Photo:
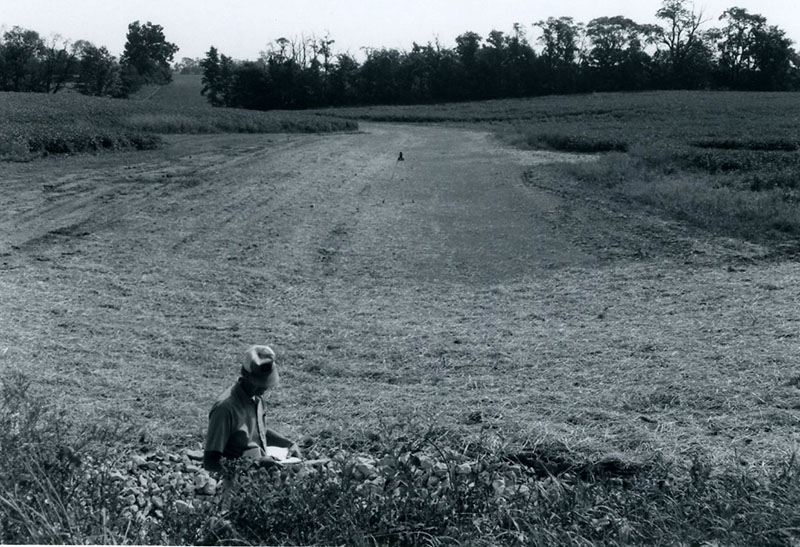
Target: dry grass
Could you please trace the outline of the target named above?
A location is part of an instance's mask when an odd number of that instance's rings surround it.
[[[173,138],[170,149],[111,157],[67,158],[9,168],[4,201],[17,228],[0,249],[0,370],[28,369],[36,395],[64,409],[77,423],[104,423],[139,434],[118,441],[126,451],[161,445],[200,447],[210,403],[237,375],[239,355],[253,342],[270,343],[278,353],[283,386],[269,396],[271,423],[293,437],[311,436],[316,452],[386,452],[424,436],[462,455],[476,449],[485,454],[539,453],[583,464],[615,455],[626,461],[665,461],[679,478],[697,472],[762,478],[781,471],[797,449],[800,396],[795,365],[799,276],[795,262],[762,260],[752,247],[692,232],[685,254],[651,246],[649,257],[619,256],[598,243],[593,261],[556,265],[531,261],[528,272],[500,277],[464,275],[462,263],[435,256],[450,241],[464,246],[464,256],[474,256],[500,241],[482,224],[451,225],[445,215],[437,232],[415,232],[416,221],[470,209],[452,193],[440,198],[435,192],[458,188],[460,174],[441,157],[465,157],[528,207],[511,157],[460,148],[489,141],[473,135],[399,129],[370,135],[274,138],[269,144],[261,137]],[[666,515],[658,530],[679,535],[681,508],[694,499],[691,537],[710,541],[703,509],[724,498],[730,484],[721,478],[705,494],[679,485],[669,498],[640,502],[661,477],[652,475],[631,492],[617,485],[599,491],[629,500],[609,511],[615,515],[637,514],[634,532],[643,534],[655,517]],[[553,482],[554,501],[544,515],[560,525],[552,541],[566,542],[571,536],[570,506],[601,519],[597,499]],[[626,217],[605,216],[586,233],[629,232],[644,249],[661,221],[632,231],[633,206]],[[785,496],[769,485],[755,489],[766,507],[772,493],[784,508],[797,490],[791,483]],[[390,181],[390,168],[400,147],[407,154],[407,171]],[[572,202],[564,200],[547,211],[551,222],[560,227]],[[724,524],[736,520],[722,505],[711,516]],[[487,526],[482,537],[502,541],[504,531]],[[581,538],[595,538],[590,518],[581,525]],[[546,521],[526,521],[514,512],[515,520],[545,530]],[[750,536],[739,529],[729,542],[744,544]],[[417,204],[401,203],[406,195],[416,196]],[[309,502],[289,491],[292,503]],[[730,508],[746,498],[735,495]]]

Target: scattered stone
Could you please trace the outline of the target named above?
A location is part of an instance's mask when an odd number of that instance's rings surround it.
[[[191,512],[194,508],[192,503],[182,500],[175,500],[175,508],[180,512]]]
[[[163,509],[164,505],[164,500],[161,496],[157,495],[153,495],[150,499],[151,502],[156,509]]]
[[[203,459],[203,451],[199,450],[187,450],[183,453],[190,459],[196,461],[202,461]]]
[[[145,458],[139,455],[132,455],[131,457],[131,461],[135,466],[140,468],[144,468],[148,467],[149,464]]]
[[[381,471],[394,470],[398,467],[398,459],[392,455],[387,455],[382,458],[377,462],[377,466]]]
[[[426,455],[419,455],[418,458],[419,462],[419,466],[422,470],[426,471],[431,470],[434,466],[434,460]]]
[[[448,467],[446,463],[440,462],[435,462],[434,466],[432,471],[435,476],[441,479],[448,476]]]
[[[363,479],[371,479],[375,478],[378,474],[378,470],[374,467],[374,461],[364,458],[359,458],[359,462],[355,466],[355,473]]]
[[[121,473],[120,471],[114,470],[109,473],[109,479],[113,482],[117,482],[126,480],[126,476]]]
[[[468,474],[472,472],[472,468],[470,463],[460,463],[456,468],[456,473],[459,474]]]

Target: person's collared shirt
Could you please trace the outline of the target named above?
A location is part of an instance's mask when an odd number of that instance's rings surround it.
[[[266,455],[266,430],[264,419],[263,405],[260,398],[253,398],[247,395],[241,385],[237,382],[221,394],[210,410],[208,431],[206,437],[205,450],[221,452],[225,458],[233,459],[243,457],[260,457]]]

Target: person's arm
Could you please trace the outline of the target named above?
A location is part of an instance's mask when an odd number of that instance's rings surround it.
[[[205,442],[203,462],[203,466],[207,471],[219,472],[222,470],[221,459],[232,430],[232,417],[229,410],[222,406],[214,406],[209,414],[209,423]]]
[[[271,429],[267,429],[266,434],[267,446],[274,446],[285,447],[289,449],[289,455],[296,457],[303,457],[299,447],[295,443]]]

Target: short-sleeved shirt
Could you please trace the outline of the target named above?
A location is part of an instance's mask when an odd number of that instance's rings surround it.
[[[258,457],[266,455],[266,427],[261,399],[248,396],[238,382],[222,393],[212,407],[209,413],[209,423],[206,437],[205,450],[221,452],[225,458],[235,459],[243,456],[252,457]]]

